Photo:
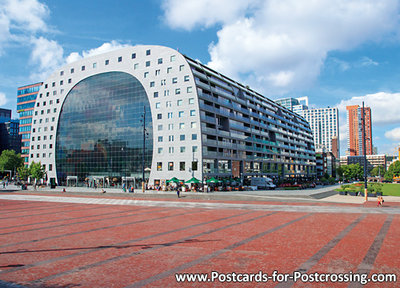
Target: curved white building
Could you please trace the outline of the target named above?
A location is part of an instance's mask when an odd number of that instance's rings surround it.
[[[70,178],[80,183],[91,178],[101,178],[108,182],[124,177],[140,179],[145,168],[149,184],[158,184],[173,177],[184,180],[194,177],[201,179],[214,176],[225,177],[241,177],[259,175],[283,177],[315,177],[315,156],[312,134],[308,123],[296,114],[279,106],[269,99],[170,48],[158,46],[136,46],[125,48],[89,58],[67,65],[52,74],[43,84],[36,100],[31,133],[29,161],[41,162],[46,168],[48,181],[55,181],[62,185]],[[146,138],[143,134],[143,121],[145,116]]]

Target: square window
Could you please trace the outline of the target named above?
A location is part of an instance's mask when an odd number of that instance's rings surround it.
[[[163,136],[158,136],[158,142],[163,142]]]
[[[161,148],[160,146],[158,149],[158,154],[162,154],[163,150],[162,146]]]
[[[60,76],[63,76],[64,75],[64,71],[60,71]]]
[[[158,64],[162,64],[163,63],[163,59],[161,58],[158,59]]]
[[[105,60],[105,65],[109,65],[109,60],[107,60],[109,59]]]
[[[158,120],[162,119],[162,114],[160,112],[158,115],[157,113],[157,118]]]
[[[189,80],[189,75],[185,75],[184,78],[184,82],[188,82]]]
[[[188,88],[187,86],[187,93],[192,93],[193,89],[190,85]]]
[[[189,98],[189,104],[194,104],[194,98]]]
[[[196,122],[191,122],[191,128],[196,128],[197,127]]]
[[[121,56],[119,57],[118,58],[118,62],[122,62],[122,56]]]
[[[172,83],[175,84],[177,83],[177,77],[173,77],[175,78],[172,78]]]
[[[172,67],[168,67],[167,69],[167,73],[170,73],[172,71]]]
[[[185,171],[185,162],[180,162],[180,171]]]
[[[139,66],[138,62],[137,64],[136,62],[134,65],[134,70],[137,70]]]
[[[181,106],[183,104],[183,100],[177,100],[177,106]]]
[[[71,74],[75,73],[74,72],[74,68],[71,68],[70,71]],[[46,83],[45,88],[47,88],[47,84]]]
[[[186,149],[185,150],[185,146],[181,146],[180,148],[180,152],[183,153],[184,153]]]
[[[147,50],[146,51],[146,56],[152,55],[151,54],[151,50],[149,49]]]
[[[97,69],[97,63],[95,63],[97,62],[93,63],[92,67],[95,69],[96,67]]]
[[[197,152],[198,151],[198,147],[196,146],[192,146],[192,152]]]
[[[183,134],[181,135],[180,136],[180,141],[184,141],[185,139],[185,135]]]
[[[153,81],[150,82],[150,87],[154,87],[155,86],[155,82]]]
[[[134,59],[136,58],[136,53],[132,53],[131,58]]]
[[[182,71],[184,69],[184,65],[180,65],[179,67],[179,71]]]
[[[85,71],[85,66],[82,66],[81,69],[81,71]]]
[[[146,62],[145,66],[148,67],[150,66],[150,61],[146,61]]]
[[[161,103],[159,102],[157,102],[155,106],[156,109],[159,109],[161,107]]]
[[[149,72],[144,72],[144,78],[147,78],[149,74]]]
[[[197,140],[197,134],[192,134],[192,140]]]
[[[158,92],[154,92],[153,95],[154,98],[158,98]]]
[[[63,80],[61,80],[60,83],[60,85],[63,85]]]
[[[160,74],[160,69],[156,69],[158,70],[155,70],[155,76],[161,75]]]
[[[196,111],[194,110],[190,110],[190,116],[196,116]]]
[[[162,131],[163,130],[163,126],[164,125],[160,124],[158,126],[158,131]]]
[[[170,58],[170,62],[174,62],[176,58],[176,55],[171,55]]]
[[[162,162],[157,162],[157,171],[162,171]]]
[[[178,114],[179,119],[180,118],[184,117],[184,111],[179,111]]]
[[[178,95],[180,94],[180,88],[176,88],[175,90],[175,94]]]
[[[185,123],[179,123],[179,129],[184,129],[185,127]]]
[[[168,171],[173,171],[174,169],[174,163],[172,162],[168,162]]]
[[[68,80],[69,85],[71,82],[72,84],[72,79],[70,77]]]

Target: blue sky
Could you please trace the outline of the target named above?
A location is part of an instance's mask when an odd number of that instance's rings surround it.
[[[103,0],[61,0],[55,1],[33,0],[0,0],[0,107],[12,109],[16,118],[16,90],[19,86],[42,81],[56,68],[74,60],[121,47],[125,45],[151,44],[168,46],[198,60],[273,99],[308,96],[312,107],[339,107],[341,114],[341,151],[343,156],[346,148],[347,136],[345,106],[351,104],[361,105],[363,101],[372,108],[374,146],[382,153],[393,154],[400,141],[400,22],[400,2],[393,0],[374,1],[370,0],[323,0],[308,2],[293,0],[184,0],[121,0],[117,1]]]

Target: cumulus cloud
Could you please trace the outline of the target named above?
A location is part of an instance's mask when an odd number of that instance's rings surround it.
[[[129,46],[126,44],[122,44],[117,41],[113,40],[111,42],[107,42],[96,48],[88,50],[82,51],[81,53],[75,52],[71,53],[70,55],[66,57],[66,63],[71,63],[79,60],[85,58],[105,53],[111,51],[123,48],[124,47]]]
[[[167,22],[172,28],[181,28],[189,30],[198,27],[207,27],[217,24],[222,25],[217,34],[218,42],[210,44],[209,51],[212,60],[207,64],[215,69],[265,91],[275,92],[279,91],[286,92],[293,89],[306,87],[313,83],[319,74],[328,52],[350,50],[367,41],[379,41],[392,33],[396,33],[398,18],[399,2],[395,0],[378,1],[368,0],[324,0],[303,2],[295,0],[270,0],[224,1],[194,0],[188,1],[165,0],[163,5]],[[193,6],[187,4],[194,2]]]
[[[1,92],[0,93],[0,106],[1,106],[5,105],[8,101],[8,99],[7,99],[5,94]]]
[[[400,127],[393,129],[385,132],[385,137],[391,140],[396,141],[400,141]]]
[[[23,43],[37,32],[45,32],[49,30],[49,28],[45,21],[45,20],[49,13],[49,10],[46,5],[36,0],[0,0],[0,53],[2,53],[5,46],[14,41],[19,43]]]
[[[179,0],[165,0],[162,5],[165,12],[165,20],[168,25],[173,28],[181,28],[186,30],[190,30],[194,28],[203,26],[208,27],[218,23],[227,23],[232,22],[236,19],[241,16],[254,4],[259,1],[249,0],[238,1],[226,0],[217,0],[219,1],[211,0],[187,0],[183,1]]]
[[[63,55],[64,51],[60,44],[53,40],[49,40],[43,37],[33,38],[31,41],[33,48],[31,55],[31,63],[35,64],[36,70],[31,76],[31,78],[41,79],[42,81],[52,72],[63,64]]]

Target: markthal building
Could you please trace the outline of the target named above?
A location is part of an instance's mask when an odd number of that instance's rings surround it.
[[[72,182],[76,185],[82,185],[92,179],[108,184],[123,180],[138,184],[144,177],[148,185],[162,185],[165,181],[174,177],[186,181],[193,177],[202,180],[211,178],[267,176],[273,178],[310,178],[316,175],[316,164],[312,132],[308,123],[301,117],[245,86],[170,48],[159,46],[133,46],[88,58],[67,65],[54,72],[42,85],[37,95],[32,122],[29,161],[41,162],[47,171],[46,182],[64,185]]]

